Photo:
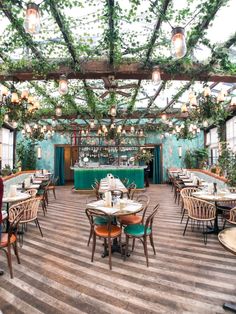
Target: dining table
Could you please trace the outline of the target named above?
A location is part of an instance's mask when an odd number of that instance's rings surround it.
[[[104,178],[100,180],[99,189],[98,191],[100,195],[101,194],[105,193],[107,191],[111,191],[118,190],[123,192],[124,193],[128,193],[128,190],[119,178],[114,178],[114,184],[112,185],[109,184],[109,182],[108,178]]]
[[[103,199],[96,201],[86,204],[86,208],[95,209],[100,210],[109,215],[113,217],[113,222],[116,226],[117,222],[117,218],[123,216],[133,214],[135,214],[143,210],[143,206],[141,203],[128,199],[122,199],[120,203],[115,206],[105,206],[105,202]],[[113,241],[112,246],[112,253],[117,252],[121,254],[124,254],[125,250],[125,248],[121,250],[120,246],[117,240],[117,238],[116,237]],[[107,247],[104,246],[104,250],[100,256],[104,257],[108,256],[108,252]],[[129,257],[129,252],[128,255]]]
[[[222,246],[227,250],[236,255],[236,228],[232,227],[231,228],[227,228],[222,231],[218,234],[218,239]],[[236,303],[232,302],[226,302],[223,304],[223,308],[227,310],[229,310],[235,313],[236,313]]]
[[[193,197],[201,199],[215,204],[216,210],[216,216],[214,222],[213,228],[209,229],[208,233],[211,233],[218,234],[220,230],[219,228],[218,221],[218,216],[221,211],[218,205],[219,202],[225,202],[236,201],[236,193],[226,192],[220,192],[220,191],[216,193],[209,193],[205,191],[202,190],[202,191],[193,192],[192,195]]]

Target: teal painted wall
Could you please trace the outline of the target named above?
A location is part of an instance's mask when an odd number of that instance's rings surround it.
[[[192,140],[178,140],[175,136],[171,135],[168,137],[161,139],[160,136],[155,134],[155,132],[149,132],[145,143],[155,145],[162,144],[163,152],[163,180],[166,181],[167,179],[167,168],[172,167],[184,167],[184,156],[187,149],[193,149],[202,148],[204,145],[204,135],[202,131],[197,137]],[[42,148],[42,159],[37,161],[37,169],[47,169],[54,172],[54,144],[70,144],[70,137],[67,135],[62,136],[56,133],[51,139],[45,140],[38,143]],[[182,145],[182,158],[179,158],[178,153],[178,147]]]
[[[71,143],[70,138],[70,136],[66,135],[61,136],[60,134],[55,133],[52,138],[39,142],[37,146],[40,146],[42,149],[42,156],[41,160],[37,159],[37,166],[36,164],[37,169],[46,169],[54,173],[54,145],[57,144],[69,144]]]
[[[163,150],[162,154],[163,158],[163,180],[166,181],[167,179],[167,168],[172,167],[185,167],[184,162],[184,158],[186,150],[190,149],[190,150],[204,147],[204,133],[202,132],[195,138],[192,140],[184,140],[182,139],[178,140],[175,135],[171,135],[165,138],[161,139],[159,135],[157,135],[154,132],[150,133],[149,132],[146,143],[149,144],[153,144],[155,145],[162,144],[162,148]],[[178,147],[182,145],[182,158],[179,158],[178,153]]]

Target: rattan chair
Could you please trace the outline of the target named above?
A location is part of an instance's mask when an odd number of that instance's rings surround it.
[[[18,208],[18,211],[22,209],[23,211],[23,215],[20,220],[19,224],[22,226],[21,231],[19,234],[20,243],[22,246],[23,242],[23,239],[24,233],[27,229],[27,224],[34,221],[39,230],[42,237],[43,237],[43,235],[38,219],[37,215],[40,202],[41,201],[37,198],[32,198],[27,200],[16,204],[11,207]],[[12,218],[9,214],[9,220],[11,223],[12,219]]]
[[[182,206],[181,211],[182,209],[182,214],[180,223],[182,223],[184,216],[187,210],[186,207],[187,205],[185,203],[185,199],[186,197],[190,197],[192,194],[192,193],[200,190],[199,188],[191,187],[187,188],[185,188],[181,189],[180,194],[182,202]]]
[[[45,189],[47,193],[47,197],[48,197],[48,193],[51,191],[53,192],[54,198],[55,200],[56,198],[56,193],[55,191],[57,183],[59,179],[58,175],[57,177],[51,179],[49,184],[45,187]]]
[[[125,261],[128,252],[129,240],[129,239],[133,239],[132,251],[134,248],[135,239],[139,239],[142,243],[144,248],[144,253],[146,257],[146,263],[148,268],[149,264],[148,255],[147,242],[147,238],[149,237],[151,245],[153,249],[154,255],[156,255],[156,253],[153,238],[153,221],[158,209],[159,205],[158,203],[154,208],[152,212],[148,217],[146,220],[145,224],[141,224],[129,225],[125,227],[124,232],[126,236],[126,242],[124,258]]]
[[[93,262],[96,245],[96,241],[97,237],[104,239],[104,249],[105,251],[107,247],[108,249],[109,261],[109,265],[110,271],[112,268],[111,256],[112,252],[112,242],[115,238],[119,238],[120,248],[122,252],[121,235],[122,229],[118,226],[112,224],[113,220],[113,216],[111,216],[100,210],[86,208],[86,214],[89,220],[92,232],[93,242],[92,253],[91,262]],[[106,224],[101,225],[97,225],[95,222],[95,218],[102,218],[106,220]]]
[[[233,208],[229,211],[229,217],[224,219],[223,230],[225,227],[226,222],[227,222],[231,224],[236,225],[236,207],[235,207]]]
[[[196,221],[199,227],[201,223],[203,228],[204,244],[207,244],[207,229],[208,223],[212,223],[216,218],[216,209],[215,205],[206,201],[198,199],[191,197],[185,197],[185,205],[187,210],[188,216],[185,227],[183,233],[184,236],[190,219],[193,223]]]
[[[135,183],[131,183],[127,188],[128,189],[127,196],[129,199],[133,199],[132,198],[135,192],[137,187]]]

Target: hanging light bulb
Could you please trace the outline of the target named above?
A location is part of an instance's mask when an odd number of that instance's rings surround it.
[[[191,90],[189,94],[189,100],[191,101],[192,98],[195,97],[195,94],[193,90]]]
[[[114,129],[115,127],[114,123],[112,123],[110,127],[110,129]]]
[[[82,136],[83,134],[84,136],[85,132],[82,128],[81,133]]]
[[[152,72],[152,82],[155,84],[159,84],[161,80],[161,78],[160,67],[158,66],[154,66]]]
[[[166,114],[162,114],[161,117],[162,120],[165,121],[167,120],[167,115]]]
[[[172,29],[172,30],[171,46],[172,56],[177,59],[184,57],[187,51],[185,36],[185,32],[184,28],[180,27],[176,27]]]
[[[35,101],[34,97],[30,95],[29,97],[28,95],[28,103],[32,105],[33,105]]]
[[[92,130],[95,126],[95,124],[94,120],[91,120],[90,123],[90,127]]]
[[[134,126],[131,126],[130,131],[132,133],[136,132],[135,131],[135,130]]]
[[[21,94],[21,99],[23,100],[27,100],[29,96],[29,94],[28,90],[23,90]]]
[[[126,135],[126,130],[124,128],[122,131],[123,136],[124,135]]]
[[[6,114],[4,116],[4,121],[7,122],[9,121],[9,116],[10,115]]]
[[[30,33],[31,34],[36,34],[40,32],[40,18],[39,7],[37,4],[33,3],[28,3],[27,6],[25,18],[24,25],[26,32]]]
[[[102,133],[101,129],[98,129],[97,134],[99,137]]]
[[[236,106],[236,97],[233,97],[231,100],[230,106],[231,105],[232,106]]]
[[[13,128],[17,128],[18,124],[16,121],[12,121],[12,126]]]
[[[2,85],[1,90],[2,97],[3,96],[7,96],[8,92],[9,92],[7,87]]]
[[[102,130],[103,132],[106,127],[103,123],[102,128]]]
[[[116,111],[116,106],[112,106],[110,109],[110,115],[114,117],[115,117],[117,112]]]
[[[186,104],[183,104],[181,107],[181,112],[184,113],[188,112],[188,109]]]
[[[143,130],[141,129],[139,132],[139,136],[143,136],[144,134]]]
[[[61,107],[57,107],[55,112],[56,116],[62,116],[62,108]]]
[[[65,75],[61,75],[59,81],[59,93],[62,95],[66,95],[68,92],[68,81]]]
[[[122,126],[119,125],[117,128],[117,131],[115,131],[119,134],[120,134],[122,130]]]
[[[193,106],[197,106],[197,100],[195,94],[190,100],[190,105]]]
[[[205,86],[203,94],[204,94],[204,97],[209,97],[211,94],[211,90],[209,86]]]
[[[18,104],[19,102],[19,98],[17,93],[15,92],[13,92],[11,96],[11,102],[14,104]]]

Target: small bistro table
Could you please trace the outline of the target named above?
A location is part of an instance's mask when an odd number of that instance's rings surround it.
[[[218,235],[219,242],[221,243],[223,247],[232,253],[236,255],[236,228],[232,227],[234,228],[227,228],[220,232]],[[236,303],[227,302],[223,304],[223,308],[229,310],[230,310],[236,313]]]
[[[233,201],[235,201],[236,199],[236,193],[220,193],[214,194],[204,193],[203,191],[199,191],[197,192],[193,192],[192,195],[193,197],[201,199],[206,201],[215,203],[216,209],[216,217],[214,221],[214,225],[213,228],[208,232],[211,233],[218,234],[220,230],[219,231],[218,220],[218,215],[220,211],[217,205],[218,202]]]
[[[122,199],[122,201],[126,200],[126,204],[122,209],[117,207],[105,207],[104,202],[104,200],[100,200],[90,203],[89,203],[85,206],[88,208],[101,210],[107,214],[114,217],[114,224],[117,224],[117,217],[125,216],[126,215],[135,214],[139,212],[143,209],[143,205],[140,203],[127,199]],[[122,253],[120,249],[120,245],[118,243],[117,239],[113,239],[112,249],[112,253],[117,252]],[[102,257],[104,257],[108,256],[108,251],[106,247],[104,245],[104,252],[102,253]]]

